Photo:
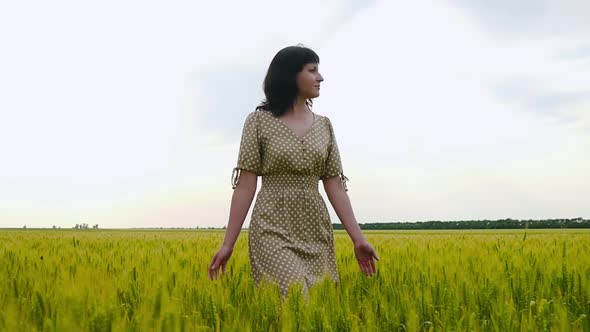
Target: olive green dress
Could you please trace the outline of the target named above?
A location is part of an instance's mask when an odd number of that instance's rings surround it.
[[[313,123],[301,138],[297,134],[270,111],[257,110],[248,114],[244,123],[237,164],[232,173],[232,188],[235,189],[238,183],[241,170],[248,170],[263,178],[252,212],[248,236],[249,256],[253,279],[257,287],[263,280],[279,283],[283,295],[287,295],[290,284],[300,282],[303,287],[303,293],[307,295],[310,286],[322,280],[327,274],[334,282],[339,283],[339,275],[336,262],[332,224],[326,205],[318,190],[319,180],[339,176],[344,189],[348,191],[346,184],[347,178],[343,173],[339,152],[331,122],[328,117],[313,113],[314,118]]]

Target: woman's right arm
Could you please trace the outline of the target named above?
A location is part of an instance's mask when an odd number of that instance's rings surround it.
[[[234,190],[231,201],[229,220],[226,229],[225,238],[221,247],[214,256],[208,270],[210,278],[213,279],[217,277],[220,266],[225,273],[225,266],[230,257],[255,194],[257,186],[257,175],[262,173],[263,166],[261,157],[262,153],[259,138],[258,122],[257,119],[260,112],[254,111],[249,113],[245,119],[241,137],[237,163],[233,170],[231,179],[232,189]]]
[[[209,278],[212,280],[218,277],[220,268],[225,274],[225,267],[227,262],[233,253],[233,249],[238,237],[256,191],[257,185],[257,174],[246,170],[241,170],[239,174],[239,178],[232,195],[229,220],[228,225],[226,229],[224,242],[221,247],[213,257],[208,269]]]
[[[257,175],[251,171],[245,170],[240,170],[239,180],[233,193],[231,202],[229,219],[224,241],[222,245],[232,249],[233,248],[238,237],[247,214],[249,210],[255,194],[257,186]]]

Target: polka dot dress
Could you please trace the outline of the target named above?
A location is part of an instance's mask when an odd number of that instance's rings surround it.
[[[340,282],[335,256],[333,231],[329,214],[325,203],[318,190],[320,180],[336,176],[340,176],[340,182],[347,192],[346,179],[343,173],[339,152],[331,123],[328,117],[313,113],[313,123],[301,137],[269,111],[257,110],[248,114],[244,123],[237,165],[232,172],[232,189],[237,187],[241,170],[251,171],[262,177],[261,188],[257,196],[252,213],[248,235],[249,257],[254,281],[257,286],[262,280],[279,283],[283,297],[288,293],[289,286],[295,282],[302,283],[304,295],[308,294],[309,287],[322,280],[327,275],[335,282]]]

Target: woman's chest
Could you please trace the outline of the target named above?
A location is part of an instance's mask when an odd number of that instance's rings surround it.
[[[305,164],[319,164],[326,160],[330,141],[330,134],[328,129],[321,123],[317,123],[301,137],[297,137],[290,129],[272,125],[264,126],[260,129],[260,141],[263,157],[266,161],[291,164],[295,161]]]

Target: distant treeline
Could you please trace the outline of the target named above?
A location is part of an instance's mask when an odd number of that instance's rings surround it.
[[[491,220],[478,220],[456,221],[436,221],[414,222],[400,222],[378,223],[359,223],[360,229],[371,230],[371,229],[378,230],[413,229],[419,230],[422,229],[520,229],[529,228],[533,229],[570,228],[590,228],[590,220],[586,220],[581,218],[569,219],[524,220],[509,219]],[[344,229],[343,224],[333,224],[333,229]]]

